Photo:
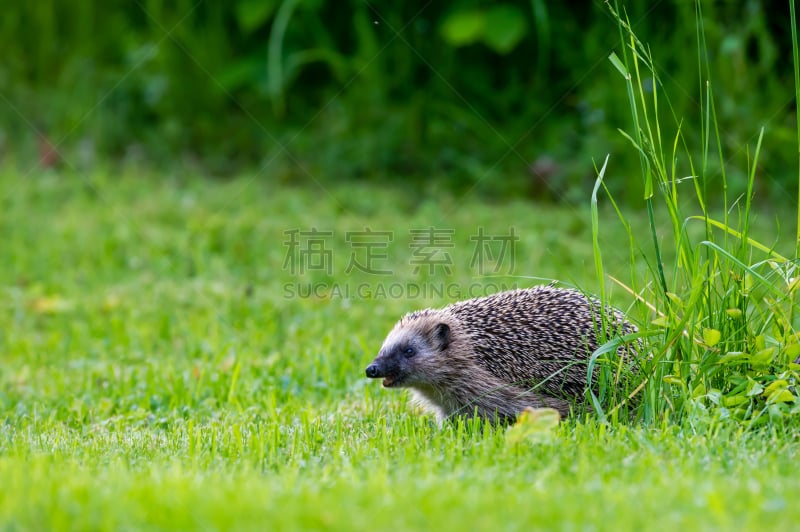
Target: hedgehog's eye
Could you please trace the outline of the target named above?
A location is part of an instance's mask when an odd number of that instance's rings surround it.
[[[404,356],[408,358],[413,357],[415,354],[415,350],[411,347],[407,347],[403,352]]]

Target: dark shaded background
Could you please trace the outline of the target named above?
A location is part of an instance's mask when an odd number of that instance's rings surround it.
[[[190,166],[219,177],[247,170],[283,182],[354,179],[404,181],[443,188],[473,190],[491,196],[518,196],[564,200],[587,197],[595,176],[593,164],[611,153],[609,187],[622,197],[640,198],[641,187],[636,153],[616,129],[631,127],[624,80],[607,59],[610,52],[620,50],[620,32],[604,1],[400,2],[348,0],[128,1],[5,0],[0,21],[0,157],[28,172],[51,167],[82,171],[110,163],[172,169]],[[663,104],[667,95],[689,141],[699,146],[699,99],[707,78],[701,69],[710,68],[720,139],[733,164],[727,176],[734,189],[745,184],[748,142],[751,150],[761,125],[767,126],[756,191],[762,198],[782,198],[797,183],[795,116],[788,1],[631,0],[620,4],[641,40],[649,43],[659,68]],[[701,6],[707,51],[698,53],[697,5]],[[674,136],[675,122],[667,105],[662,105],[663,125]]]

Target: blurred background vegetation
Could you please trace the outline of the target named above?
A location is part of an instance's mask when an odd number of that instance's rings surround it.
[[[586,201],[595,177],[594,164],[611,153],[608,182],[613,192],[629,199],[642,198],[638,156],[617,129],[631,127],[623,80],[606,58],[620,43],[619,29],[602,0],[480,2],[465,0],[402,3],[382,1],[344,0],[128,1],[4,0],[0,28],[0,158],[29,171],[51,166],[78,172],[103,164],[179,169],[189,165],[221,177],[243,172],[288,183],[384,179],[489,196]],[[744,188],[748,149],[763,124],[767,130],[759,165],[758,196],[765,200],[783,198],[796,184],[796,146],[790,34],[787,3],[764,0],[700,1],[708,50],[708,57],[697,57],[696,2],[685,0],[631,0],[621,3],[636,33],[647,37],[675,116],[683,121],[690,141],[701,116],[698,101],[706,86],[706,65],[713,83],[720,139],[742,173],[729,172],[728,183]]]

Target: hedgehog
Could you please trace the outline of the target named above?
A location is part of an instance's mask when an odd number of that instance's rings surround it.
[[[385,339],[378,355],[366,369],[366,376],[373,379],[382,378],[384,388],[410,388],[417,404],[435,415],[439,422],[455,416],[478,417],[491,422],[510,423],[526,408],[554,407],[563,417],[569,415],[572,406],[584,397],[587,386],[587,367],[591,353],[598,348],[601,325],[599,301],[573,289],[557,288],[552,285],[513,290],[455,303],[440,309],[428,309],[412,312],[401,318]],[[619,310],[607,308],[606,316],[608,337],[635,333],[636,329]],[[616,351],[630,363],[632,350],[623,343]]]

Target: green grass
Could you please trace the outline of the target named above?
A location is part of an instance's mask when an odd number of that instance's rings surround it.
[[[614,160],[602,166],[584,205],[543,206],[521,202],[491,204],[474,196],[456,197],[431,185],[425,191],[360,184],[295,187],[245,176],[224,182],[183,175],[155,176],[97,171],[86,177],[51,172],[22,178],[14,169],[0,172],[2,306],[0,310],[0,514],[1,529],[458,529],[759,530],[797,527],[793,502],[800,487],[800,400],[798,396],[800,342],[795,241],[785,223],[800,213],[795,207],[761,204],[756,194],[764,129],[747,155],[745,168],[732,168],[719,132],[712,83],[701,87],[699,124],[674,115],[649,50],[619,18],[621,49],[610,60],[622,77],[631,112],[631,128],[623,133],[640,157],[645,195],[642,212],[621,208],[613,196]],[[639,369],[631,375],[620,372],[613,341],[594,352],[588,371],[598,368],[598,393],[573,417],[558,425],[538,411],[508,430],[458,418],[441,427],[408,405],[404,393],[384,390],[362,376],[387,331],[403,312],[515,286],[528,286],[552,279],[592,292],[625,310],[640,327]],[[287,257],[289,234],[312,229],[329,233],[330,269],[293,268]],[[475,234],[504,237],[514,228],[516,261],[488,274],[474,267]],[[444,241],[450,268],[414,271],[414,231],[431,227],[453,231]],[[354,249],[351,231],[390,231],[373,267],[389,273],[348,271]],[[697,17],[698,64],[707,54],[702,16]],[[734,195],[727,175],[747,175],[743,195]],[[701,138],[702,158],[694,160],[689,138]],[[415,287],[439,288],[420,297],[406,292]],[[307,283],[316,288],[310,297],[297,296]]]
[[[606,396],[606,407],[592,394],[594,409],[603,418],[621,409],[650,424],[667,416],[677,422],[695,422],[711,404],[715,415],[737,419],[748,427],[783,422],[800,414],[797,385],[800,380],[800,309],[796,296],[798,288],[796,251],[786,252],[775,234],[765,239],[753,232],[755,191],[765,128],[761,127],[751,146],[745,146],[746,168],[735,169],[723,144],[716,113],[714,86],[704,58],[708,56],[701,2],[696,2],[697,62],[706,81],[699,94],[701,117],[678,117],[668,95],[661,87],[662,70],[616,3],[608,8],[619,24],[620,54],[612,53],[609,59],[622,78],[630,106],[631,126],[621,132],[640,156],[647,219],[644,232],[635,230],[642,225],[619,210],[613,196],[608,195],[626,232],[632,270],[627,285],[637,300],[635,313],[641,318],[641,369],[635,378],[623,385],[611,344],[595,352],[589,368],[600,367],[600,397]],[[606,248],[599,240],[598,191],[607,191],[605,165],[600,169],[592,197],[592,226],[597,279],[605,279],[603,259]],[[728,176],[736,171],[747,175],[746,190],[733,194]],[[698,161],[690,147],[690,138],[700,138],[704,150]],[[778,229],[789,216],[777,217],[773,228]],[[648,265],[642,272],[634,268],[639,261]],[[600,283],[600,296],[604,296],[604,283]],[[768,176],[758,175],[759,183]]]
[[[24,180],[11,170],[0,174],[3,246],[0,332],[0,528],[7,529],[399,529],[640,529],[644,528],[737,529],[790,528],[797,522],[793,502],[799,488],[797,423],[768,424],[755,431],[718,416],[695,416],[690,423],[600,424],[591,414],[519,443],[509,441],[504,431],[455,423],[441,428],[408,406],[404,393],[384,390],[362,376],[389,328],[404,311],[450,301],[447,297],[423,299],[285,298],[284,284],[298,282],[299,277],[284,268],[286,229],[332,230],[333,275],[313,274],[316,281],[348,285],[414,281],[407,230],[432,226],[455,229],[452,275],[436,272],[427,282],[537,284],[523,275],[563,279],[596,291],[589,209],[514,203],[489,205],[468,199],[420,200],[418,193],[347,184],[330,190],[279,187],[244,177],[226,182],[97,173],[86,179],[49,173]],[[506,234],[512,224],[520,237],[515,276],[482,278],[469,268],[472,236],[480,226],[489,234]],[[394,274],[387,278],[344,272],[350,251],[343,233],[366,227],[396,233],[388,252]],[[599,206],[606,272],[629,271],[625,228],[613,222],[615,211]],[[752,235],[770,236],[774,213],[753,217]],[[611,287],[609,297],[623,308],[631,304],[629,295]],[[647,214],[626,213],[629,222],[646,229]]]

